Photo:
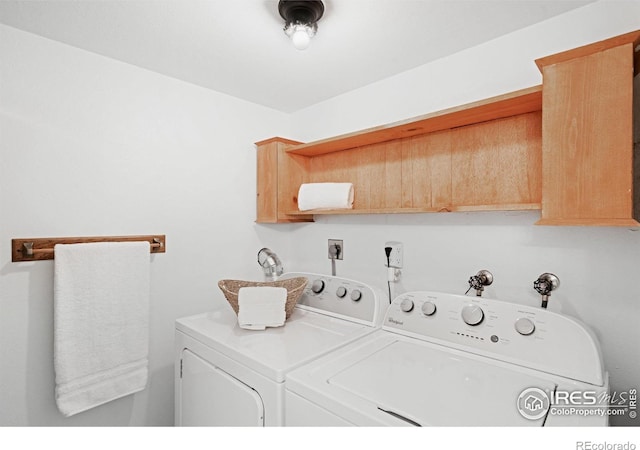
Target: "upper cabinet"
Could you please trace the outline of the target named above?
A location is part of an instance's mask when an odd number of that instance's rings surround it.
[[[636,50],[640,40],[640,31],[613,38],[535,61],[543,74],[542,145],[542,216],[538,224],[553,225],[606,225],[639,226],[634,218],[633,133],[633,118],[634,76],[638,68],[639,54]]]
[[[640,31],[535,61],[543,72],[543,85],[387,125],[305,144],[280,138],[258,142],[257,222],[266,223],[313,221],[313,214],[357,214],[542,209],[540,224],[567,225],[640,225],[633,218],[633,71]],[[297,211],[297,193],[301,184],[310,182],[352,182],[356,193],[352,210]]]

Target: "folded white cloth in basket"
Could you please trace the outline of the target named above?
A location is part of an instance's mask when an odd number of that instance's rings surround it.
[[[145,389],[148,375],[148,336],[150,281],[149,242],[98,242],[100,243],[61,244],[55,245],[54,276],[54,342],[55,394],[57,406],[63,415],[70,416],[110,401]]]
[[[286,317],[285,308],[287,297],[287,289],[282,287],[262,286],[257,286],[253,287],[243,287],[238,290],[238,303],[239,307],[238,318],[239,327],[254,330],[263,330],[267,327],[275,327],[284,325]]]
[[[353,209],[354,193],[353,183],[305,183],[300,186],[298,194],[298,207],[300,211],[319,209]]]

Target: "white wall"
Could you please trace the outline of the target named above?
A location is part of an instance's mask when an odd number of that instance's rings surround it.
[[[4,26],[0,26],[0,386],[0,425],[171,425],[173,421],[173,343],[175,318],[207,310],[221,300],[216,283],[219,279],[232,277],[262,279],[255,258],[258,249],[282,231],[255,227],[255,142],[273,134],[288,135],[289,118],[284,114]],[[10,238],[27,237],[148,234],[167,234],[167,253],[152,256],[151,273],[150,376],[148,389],[65,420],[54,404],[52,262],[10,263]]]
[[[336,98],[289,116],[0,25],[0,425],[170,425],[173,420],[173,321],[178,317],[206,310],[221,299],[215,283],[224,277],[261,277],[254,263],[256,250],[267,245],[281,255],[287,269],[329,272],[325,240],[338,237],[345,240],[345,260],[338,263],[338,274],[384,285],[383,246],[388,239],[405,243],[405,270],[400,289],[466,290],[468,277],[480,269],[491,269],[496,279],[485,295],[530,304],[539,304],[531,283],[541,272],[550,271],[561,277],[562,287],[551,296],[550,308],[574,315],[591,325],[601,339],[613,388],[622,391],[638,384],[640,369],[636,347],[640,337],[638,296],[640,233],[626,229],[536,227],[537,212],[354,216],[317,216],[316,223],[292,225],[255,225],[255,141],[277,135],[308,141],[406,118],[536,84],[542,81],[532,59],[640,28],[640,4],[633,2],[600,2]],[[53,402],[52,326],[52,262],[11,263],[9,242],[13,237],[136,234],[166,233],[168,253],[152,257],[151,358],[150,386],[144,391],[64,420]]]
[[[315,224],[291,225],[288,238],[296,243],[292,264],[308,270],[330,271],[326,248],[328,238],[345,239],[344,261],[338,263],[338,275],[368,279],[384,287],[383,246],[386,240],[399,240],[405,244],[405,265],[402,282],[398,290],[428,289],[465,292],[469,277],[481,269],[489,269],[496,276],[493,284],[484,295],[539,306],[539,297],[532,287],[533,282],[542,272],[553,272],[561,278],[561,288],[551,295],[550,307],[581,319],[593,328],[601,341],[606,367],[610,374],[612,389],[620,392],[638,386],[640,378],[640,361],[637,349],[640,333],[637,322],[640,317],[640,232],[622,228],[541,227],[532,225],[539,217],[539,212],[486,212],[375,216],[316,216]],[[542,83],[541,76],[534,63],[534,59],[640,28],[640,2],[599,2],[335,98],[294,114],[292,118],[293,139],[310,141],[419,115]],[[634,421],[614,419],[617,424],[638,424]]]

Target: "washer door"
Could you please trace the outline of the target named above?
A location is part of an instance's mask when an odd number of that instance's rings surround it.
[[[182,426],[264,426],[264,406],[261,398],[255,390],[224,371],[204,360],[185,348],[182,353],[182,373],[180,386],[181,394],[180,414]]]

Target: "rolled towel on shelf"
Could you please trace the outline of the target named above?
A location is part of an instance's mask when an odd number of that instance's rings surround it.
[[[254,287],[243,287],[238,290],[238,323],[241,328],[253,330],[263,330],[267,327],[276,327],[284,325],[286,318],[285,307],[287,299],[287,289],[283,287],[261,286]]]
[[[298,194],[298,207],[300,211],[314,210],[339,209],[353,209],[354,189],[352,183],[329,183],[305,183],[301,185]]]

